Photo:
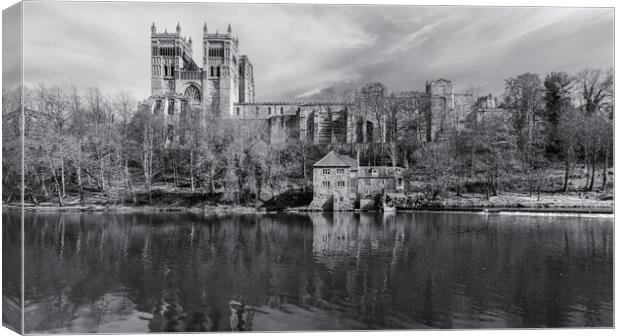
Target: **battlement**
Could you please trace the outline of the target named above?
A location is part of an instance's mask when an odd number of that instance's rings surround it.
[[[180,33],[172,32],[167,32],[167,30],[164,32],[155,32],[151,34],[152,37],[161,38],[178,38],[184,41],[186,41],[186,37],[179,34]]]
[[[211,39],[233,39],[233,36],[226,33],[210,33],[202,35],[206,38]]]
[[[153,38],[176,39],[177,39],[186,43],[191,44],[191,36],[189,39],[185,36],[181,36],[181,29],[180,24],[177,24],[176,31],[174,32],[169,32],[165,28],[164,32],[157,32],[157,29],[154,22],[153,23],[151,27],[151,37]]]

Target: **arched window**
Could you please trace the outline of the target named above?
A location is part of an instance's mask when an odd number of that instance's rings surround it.
[[[200,91],[195,85],[191,85],[186,88],[186,89],[184,93],[185,96],[189,98],[190,103],[194,103],[202,101],[201,100],[201,96]]]
[[[280,107],[280,113],[282,116],[283,112],[283,107]]]

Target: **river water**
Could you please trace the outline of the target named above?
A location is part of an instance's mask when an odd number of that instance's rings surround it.
[[[236,330],[300,330],[462,328],[492,328],[613,326],[613,218],[527,215],[447,213],[401,213],[385,215],[373,213],[258,214],[206,217],[188,213],[27,213],[24,222],[25,331],[30,333],[117,332]],[[19,251],[19,213],[3,211],[4,274],[19,274],[18,259],[8,260],[7,253]],[[4,297],[16,296],[15,287],[4,283]],[[19,277],[7,275],[7,282],[18,281]]]

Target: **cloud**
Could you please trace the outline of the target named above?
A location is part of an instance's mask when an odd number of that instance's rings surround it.
[[[59,82],[84,87],[96,86],[108,91],[127,90],[138,99],[145,99],[150,93],[149,35],[151,22],[155,22],[159,30],[173,31],[179,21],[184,35],[192,36],[195,47],[195,59],[200,65],[202,25],[206,20],[210,31],[224,30],[228,23],[232,24],[233,34],[239,37],[241,52],[248,55],[254,66],[257,100],[290,100],[342,82],[366,83],[372,81],[381,81],[392,90],[423,89],[425,81],[442,77],[452,79],[458,88],[476,84],[485,92],[501,93],[504,79],[528,71],[544,74],[556,70],[575,72],[586,66],[609,67],[613,65],[613,9],[556,8],[367,6],[192,3],[85,2],[26,2],[24,14],[24,76],[27,84]]]

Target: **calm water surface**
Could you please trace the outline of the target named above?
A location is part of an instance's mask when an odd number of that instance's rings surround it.
[[[230,330],[239,324],[240,316],[246,330],[291,330],[429,328],[468,328],[613,326],[613,218],[435,213],[361,214],[348,213],[299,215],[283,214],[240,215],[208,218],[192,214],[30,213],[25,220],[25,332],[118,332]],[[19,214],[4,211],[4,251],[19,249]],[[231,304],[231,299],[247,306],[244,311]]]

